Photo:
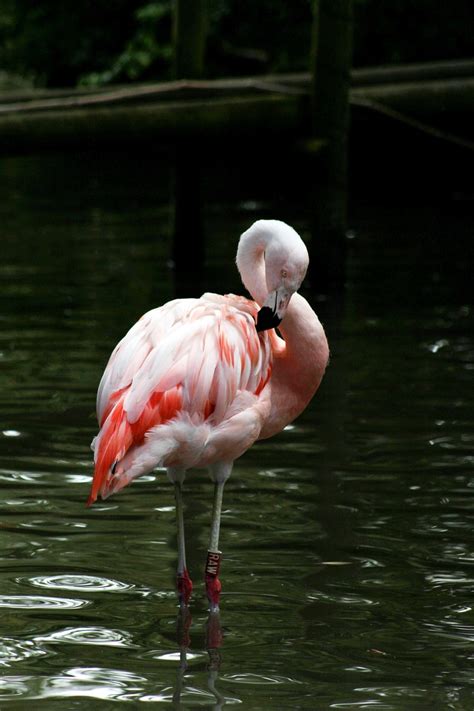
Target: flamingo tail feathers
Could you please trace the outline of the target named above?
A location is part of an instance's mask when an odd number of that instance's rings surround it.
[[[114,473],[117,462],[121,460],[133,443],[132,429],[123,409],[122,401],[119,401],[112,410],[104,423],[101,431],[94,443],[95,455],[95,470],[90,494],[86,506],[92,505],[100,494],[104,499],[107,494],[111,478]]]

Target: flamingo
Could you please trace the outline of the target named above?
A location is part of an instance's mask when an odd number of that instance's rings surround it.
[[[270,437],[280,431],[303,411],[319,387],[328,359],[328,344],[322,325],[307,301],[297,292],[306,274],[309,258],[305,244],[293,228],[279,220],[258,220],[242,234],[238,246],[236,262],[243,283],[252,296],[253,301],[241,296],[206,293],[199,298],[176,299],[143,315],[118,344],[111,355],[99,385],[97,396],[97,413],[100,429],[91,446],[94,452],[95,468],[88,505],[117,492],[137,477],[159,467],[165,467],[175,493],[178,542],[177,588],[180,608],[187,609],[193,586],[186,565],[182,488],[187,469],[208,468],[214,487],[214,500],[205,574],[206,591],[211,611],[218,611],[221,591],[219,536],[224,485],[231,473],[233,464],[256,440]]]

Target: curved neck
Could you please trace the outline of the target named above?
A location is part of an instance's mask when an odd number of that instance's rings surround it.
[[[264,304],[267,294],[267,288],[265,274],[265,265],[264,254],[268,244],[269,239],[268,234],[262,231],[250,228],[242,234],[239,242],[236,259],[236,263],[243,283],[254,299],[260,306]]]
[[[296,357],[300,363],[299,367],[304,370],[307,365],[306,360],[309,353],[320,345],[321,335],[321,325],[317,316],[306,299],[298,293],[292,295],[285,317],[279,327],[286,344],[286,358]]]
[[[328,345],[324,331],[318,317],[304,297],[296,292],[292,297],[285,316],[279,328],[285,341],[278,340],[278,350],[275,355],[271,384],[271,410],[260,435],[261,438],[269,437],[280,431],[303,411],[319,386],[325,370],[329,354]]]

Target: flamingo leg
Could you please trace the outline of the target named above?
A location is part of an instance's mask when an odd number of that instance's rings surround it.
[[[210,536],[205,572],[206,590],[211,612],[217,612],[219,608],[220,595],[222,587],[219,579],[219,575],[221,560],[221,553],[219,549],[219,537],[224,485],[232,470],[232,463],[221,463],[211,468],[211,475],[215,483],[214,492],[214,498]]]
[[[189,602],[193,586],[192,582],[189,576],[186,565],[185,540],[182,489],[182,481],[175,480],[174,483],[176,506],[177,532],[178,534],[178,556],[177,579],[176,583],[179,602],[181,607],[187,607]]]

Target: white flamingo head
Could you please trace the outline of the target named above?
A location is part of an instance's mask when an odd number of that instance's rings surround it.
[[[242,235],[241,244],[246,252],[245,246],[252,242],[263,255],[265,284],[259,284],[260,300],[262,307],[259,312],[257,322],[257,330],[261,331],[277,327],[283,319],[292,296],[300,287],[306,273],[309,261],[308,252],[304,243],[296,231],[284,222],[277,220],[258,220]]]

